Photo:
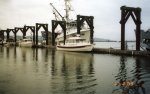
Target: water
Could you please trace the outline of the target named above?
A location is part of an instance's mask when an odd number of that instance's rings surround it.
[[[106,54],[83,53],[69,52],[57,51],[50,49],[45,49],[47,48],[42,49],[40,48],[36,49],[30,48],[10,47],[0,47],[0,94],[149,94],[150,90],[150,58],[144,57],[134,57],[122,56]],[[121,86],[121,83],[129,81],[134,84],[130,86]],[[119,83],[119,85],[114,85],[115,83]]]
[[[104,48],[108,48],[121,49],[121,42],[95,42],[96,46],[95,44],[95,47]],[[136,42],[127,42],[127,49],[130,50],[136,50]],[[141,48],[141,50],[142,50],[142,49]]]

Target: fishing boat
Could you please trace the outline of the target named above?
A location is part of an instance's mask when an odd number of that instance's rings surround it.
[[[82,38],[79,36],[75,37],[72,37],[68,38],[65,42],[65,44],[61,43],[57,45],[56,44],[56,49],[62,51],[79,51],[77,52],[84,51],[82,52],[88,51],[92,51],[92,50],[94,46],[94,44],[89,43],[91,42],[86,42],[86,39]]]
[[[75,37],[77,34],[77,20],[72,20],[74,19],[70,17],[70,15],[74,10],[70,3],[70,0],[64,0],[65,8],[64,7],[65,12],[65,16],[62,16],[52,3],[49,4],[51,5],[53,9],[53,13],[55,17],[55,20],[60,21],[65,21],[66,23],[66,40],[67,40],[71,37]],[[81,27],[80,34],[80,38],[85,39],[85,42],[87,42],[91,41],[90,36],[90,31],[89,27],[87,23],[83,23]],[[65,43],[64,42],[64,34],[63,30],[58,27],[57,27],[55,32],[56,34],[55,39],[56,45],[59,44]],[[42,33],[44,33],[43,31]]]
[[[32,39],[28,38],[25,38],[19,41],[19,46],[22,47],[32,47],[33,46],[33,42]]]
[[[143,47],[148,51],[150,51],[150,29],[149,29],[145,31],[143,30],[141,30],[141,46]]]

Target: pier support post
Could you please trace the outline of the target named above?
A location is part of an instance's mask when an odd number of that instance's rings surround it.
[[[121,22],[120,20],[121,28],[121,50],[125,50],[125,24],[130,16],[131,16],[133,20],[136,25],[136,50],[139,51],[140,51],[140,34],[141,30],[140,32],[141,18],[141,14],[140,16],[141,12],[141,8],[136,8],[123,6],[119,9],[121,9]]]
[[[85,20],[90,28],[90,43],[93,43],[93,38],[94,28],[93,21],[94,17],[92,16],[85,16],[77,15],[77,34],[80,34],[81,27],[83,24]]]
[[[41,27],[43,27],[44,31],[45,29],[46,35],[46,44],[47,46],[49,42],[48,41],[48,24],[46,24],[36,23],[36,45],[38,45],[38,32]]]
[[[54,47],[55,43],[55,38],[57,37],[57,33],[55,33],[55,30],[58,25],[60,25],[63,30],[64,34],[64,41],[63,41],[65,45],[66,35],[66,21],[60,21],[52,20],[52,44]]]
[[[2,40],[3,33],[0,29],[0,37]]]
[[[7,41],[9,39],[10,35],[10,30],[8,29],[6,30],[7,36]]]
[[[23,32],[23,40],[25,38],[26,34],[27,30],[26,32],[26,25],[24,25]]]
[[[141,37],[140,39],[141,35],[141,29],[140,24],[141,26],[141,19],[140,21],[141,17],[141,9],[139,7],[137,11],[135,11],[135,14],[137,14],[136,17],[137,17],[136,28],[136,50],[139,51],[140,51],[140,43],[141,39],[140,41]]]
[[[1,30],[0,32],[0,36],[2,39],[3,41],[4,39],[4,32],[6,32],[6,30]]]
[[[122,10],[121,13],[121,22],[120,20],[121,26],[121,50],[125,50],[125,19],[124,14],[125,16],[125,10]]]

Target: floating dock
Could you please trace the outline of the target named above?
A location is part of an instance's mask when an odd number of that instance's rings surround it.
[[[109,48],[111,49],[105,48],[94,48],[92,52],[97,53],[104,53],[111,54],[124,55],[137,56],[146,56],[150,57],[150,51],[142,51],[128,50],[123,50],[117,49],[113,49]]]
[[[136,56],[143,56],[150,57],[150,51],[143,51],[129,50],[124,50],[109,48],[93,48],[92,53],[100,53],[104,54],[102,53],[109,54],[123,55]],[[47,48],[56,49],[56,47],[51,45],[43,46],[45,45],[38,45],[34,47],[39,48]]]
[[[136,56],[143,56],[150,57],[150,51],[143,51],[129,50],[122,50],[118,49],[106,48],[93,48],[92,53],[100,53],[104,54],[102,53],[109,54],[123,55]],[[35,47],[38,48],[47,48],[56,49],[56,47],[51,45],[43,46],[39,45]]]

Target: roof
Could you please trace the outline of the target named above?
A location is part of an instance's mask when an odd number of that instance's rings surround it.
[[[22,40],[33,40],[31,39],[27,38],[29,39],[26,38]]]
[[[79,39],[84,40],[84,38],[78,37],[71,37],[67,39],[70,40],[78,40]]]

